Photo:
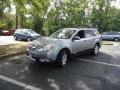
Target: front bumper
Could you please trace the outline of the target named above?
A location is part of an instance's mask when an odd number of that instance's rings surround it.
[[[45,51],[37,52],[36,50],[36,52],[28,50],[27,49],[26,55],[28,58],[34,61],[37,61],[35,60],[42,62],[52,62],[52,60],[48,58],[47,52]]]
[[[35,36],[31,38],[34,40],[35,40],[42,37],[38,36]]]

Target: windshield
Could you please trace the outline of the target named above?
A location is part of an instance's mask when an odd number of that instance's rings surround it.
[[[54,38],[63,39],[67,39],[71,38],[73,34],[74,34],[76,30],[74,30],[62,29],[63,30],[59,30],[51,35],[50,37]]]
[[[31,30],[26,30],[27,33],[33,34],[37,34],[35,31]]]
[[[28,32],[32,34],[37,34],[35,31],[31,30]]]

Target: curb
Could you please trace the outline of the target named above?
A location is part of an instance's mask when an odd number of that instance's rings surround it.
[[[11,54],[0,55],[0,59],[3,59],[8,58],[13,56],[20,55],[26,52],[27,51],[18,51],[20,52],[15,52]]]
[[[115,45],[113,44],[101,44],[104,45]]]
[[[115,43],[111,43],[105,44],[103,43],[102,45],[111,45],[116,46],[119,45]]]

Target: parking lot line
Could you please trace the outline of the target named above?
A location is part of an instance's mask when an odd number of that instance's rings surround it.
[[[115,67],[120,68],[120,65],[113,64],[101,62],[91,60],[85,59],[78,59],[77,57],[77,60],[88,62],[100,64],[104,65],[111,66]]]
[[[114,43],[113,42],[113,46],[118,46],[120,44]]]
[[[120,56],[120,52],[115,52],[108,50],[99,50],[101,51],[110,53],[114,53],[116,55]]]
[[[35,87],[24,83],[10,78],[2,75],[0,75],[0,80],[3,80],[9,83],[19,86],[24,88],[24,90],[41,90],[43,89],[37,88]]]

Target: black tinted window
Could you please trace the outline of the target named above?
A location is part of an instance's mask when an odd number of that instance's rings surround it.
[[[109,32],[108,35],[114,35],[116,33],[114,32]]]
[[[102,33],[102,35],[109,35],[107,34],[109,33],[106,32]]]
[[[105,36],[106,35],[119,35],[119,33],[117,32],[106,32]]]
[[[81,38],[85,38],[85,35],[84,30],[82,30],[78,32],[75,36],[79,36]]]

